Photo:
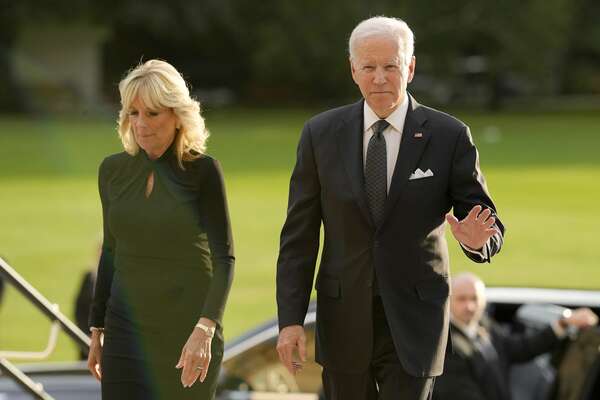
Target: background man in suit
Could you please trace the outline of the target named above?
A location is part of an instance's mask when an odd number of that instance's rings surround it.
[[[571,326],[584,329],[598,324],[598,318],[588,307],[573,310],[570,316],[560,319],[546,328],[538,332],[523,334],[515,334],[504,330],[487,319],[483,319],[486,303],[484,282],[472,273],[462,273],[452,279],[452,293],[450,309],[451,315],[451,325],[450,329],[454,352],[448,353],[444,373],[436,382],[433,398],[437,400],[510,400],[509,369],[511,365],[529,361],[538,356],[555,348],[566,335],[566,327]]]
[[[316,358],[323,367],[324,390],[328,399],[428,399],[433,386],[433,377],[441,374],[448,336],[448,252],[444,234],[446,220],[467,255],[476,262],[486,262],[501,249],[503,230],[479,168],[478,155],[467,127],[455,118],[417,103],[405,90],[415,71],[412,32],[405,22],[395,18],[377,17],[362,21],[352,32],[349,43],[351,74],[364,99],[356,103],[327,111],[310,119],[304,127],[298,147],[296,164],[291,177],[287,218],[282,230],[277,270],[277,296],[280,333],[277,347],[281,360],[292,373],[302,365],[293,359],[296,350],[302,362],[306,357],[303,324],[310,297],[319,245],[320,225],[324,228],[324,245],[317,281],[317,315]]]

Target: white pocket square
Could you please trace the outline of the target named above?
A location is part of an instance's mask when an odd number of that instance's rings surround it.
[[[413,180],[426,178],[434,176],[433,171],[432,173],[431,169],[427,169],[425,172],[418,168],[410,175],[409,180]]]

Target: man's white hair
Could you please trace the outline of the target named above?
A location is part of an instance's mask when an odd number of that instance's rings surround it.
[[[414,50],[414,34],[407,24],[401,19],[382,16],[377,16],[362,21],[355,27],[350,36],[349,41],[349,56],[352,61],[355,57],[356,48],[360,41],[370,37],[376,36],[389,38],[398,42],[399,52],[404,55],[404,63],[409,64],[412,58]]]

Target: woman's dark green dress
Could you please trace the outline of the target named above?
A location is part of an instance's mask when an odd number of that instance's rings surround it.
[[[154,399],[212,399],[223,353],[222,317],[233,274],[234,257],[231,230],[222,175],[217,161],[207,156],[185,163],[182,171],[171,146],[159,159],[150,160],[142,149],[135,157],[123,152],[106,158],[99,168],[99,189],[103,207],[104,239],[91,315],[91,326],[105,327],[102,361],[102,387],[103,399],[115,400]],[[181,371],[175,368],[182,350],[198,319],[203,316],[217,322],[217,331],[212,342],[212,358],[205,383],[197,381],[191,388],[183,388],[180,381]],[[145,196],[149,174],[154,174],[154,184],[150,195]]]

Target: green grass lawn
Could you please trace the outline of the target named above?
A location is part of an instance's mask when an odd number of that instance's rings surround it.
[[[600,285],[600,271],[595,251],[600,232],[600,135],[600,117],[599,113],[485,114],[456,113],[470,125],[481,155],[481,163],[507,231],[504,250],[488,265],[471,264],[461,253],[453,239],[449,239],[452,256],[452,272],[469,269],[483,276],[492,285],[553,286],[597,289]],[[83,271],[94,266],[101,233],[100,207],[96,184],[97,167],[104,156],[121,149],[112,120],[64,119],[30,119],[5,117],[0,120],[0,254],[51,301],[57,303],[67,316],[72,316],[74,299]],[[226,337],[230,338],[275,314],[274,283],[279,231],[285,216],[289,174],[294,162],[297,139],[304,120],[312,113],[300,110],[221,110],[207,113],[207,123],[212,133],[208,151],[221,161],[226,178],[236,246],[236,275],[225,318]],[[10,288],[0,309],[0,350],[44,348],[49,323]],[[53,359],[73,359],[77,351],[62,336]]]

